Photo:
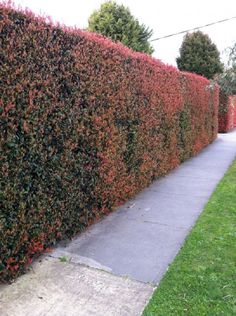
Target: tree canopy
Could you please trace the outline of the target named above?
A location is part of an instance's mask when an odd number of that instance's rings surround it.
[[[143,24],[140,24],[138,20],[132,15],[129,9],[123,5],[119,5],[113,1],[109,1],[102,4],[99,10],[93,12],[89,18],[88,25],[88,30],[94,32],[99,33],[105,36],[110,38],[114,41],[118,41],[122,43],[135,51],[142,52],[149,54],[153,53],[153,48],[148,41],[152,35],[152,30],[148,27]]]
[[[211,79],[217,74],[221,73],[223,70],[223,65],[220,60],[220,55],[218,50],[215,44],[211,40],[208,35],[201,32],[200,30],[196,32],[186,34],[180,48],[180,56],[176,59],[177,63],[179,69],[185,71],[193,72]]]
[[[236,94],[236,43],[232,46],[234,47],[229,48],[229,56],[228,65],[224,72],[217,77],[217,81],[221,88],[221,90],[225,92],[226,94],[231,95]]]

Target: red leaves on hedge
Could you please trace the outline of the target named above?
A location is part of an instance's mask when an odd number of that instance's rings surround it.
[[[219,126],[218,128],[219,132],[225,133],[236,127],[236,96],[229,96],[225,94],[222,92],[220,92],[219,116],[218,117]]]
[[[172,66],[168,66],[146,55],[134,52],[101,36],[69,28],[62,28],[40,18],[35,18],[31,12],[20,12],[7,5],[0,5],[1,53],[1,76],[3,80],[0,86],[0,146],[1,206],[0,221],[0,279],[5,280],[17,276],[31,260],[34,255],[41,252],[60,239],[73,236],[100,217],[119,205],[150,184],[152,180],[175,168],[180,162],[194,155],[215,139],[217,132],[218,100],[218,87],[212,87],[207,79],[196,75],[180,72]]]

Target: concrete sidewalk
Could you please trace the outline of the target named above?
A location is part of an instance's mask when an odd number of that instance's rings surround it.
[[[38,316],[74,316],[86,315],[105,316],[136,316],[140,315],[155,286],[159,283],[168,266],[173,260],[208,199],[236,155],[236,130],[227,134],[220,134],[217,140],[205,149],[197,156],[187,161],[163,178],[156,181],[149,187],[100,222],[92,226],[84,233],[65,246],[60,246],[49,256],[44,256],[41,262],[35,263],[32,271],[18,279],[13,285],[0,287],[0,316],[23,316],[27,315]],[[63,258],[68,262],[60,262],[59,257]]]

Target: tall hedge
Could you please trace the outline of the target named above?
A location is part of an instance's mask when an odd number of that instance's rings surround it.
[[[135,53],[123,46],[97,35],[73,29],[62,28],[40,18],[36,18],[32,13],[18,11],[8,5],[0,4],[0,79],[0,177],[1,181],[0,206],[0,270],[1,280],[7,280],[20,274],[31,260],[34,254],[39,253],[60,239],[71,237],[101,216],[133,196],[153,180],[179,165],[180,162],[196,154],[205,146],[214,140],[217,134],[218,96],[218,87],[211,88],[207,79],[196,75],[183,73],[146,55]]]
[[[219,124],[219,132],[224,133],[226,133],[234,128],[236,128],[236,95],[229,95],[225,93],[222,91],[220,91],[219,104],[219,114],[218,118]]]

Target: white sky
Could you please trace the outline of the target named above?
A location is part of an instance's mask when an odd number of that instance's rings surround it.
[[[234,16],[236,16],[236,0],[177,0],[166,0],[162,1],[154,0],[116,0],[117,3],[121,3],[130,8],[132,14],[141,22],[153,29],[153,38],[162,36],[209,23]],[[80,28],[86,28],[88,18],[92,12],[100,7],[104,0],[87,0],[83,1],[77,0],[13,0],[14,4],[19,4],[23,7],[28,7],[34,12],[51,16],[54,21],[58,21],[71,26],[75,25]],[[225,58],[224,50],[236,42],[236,19],[202,29],[203,32],[208,34],[216,45]],[[183,38],[183,34],[178,36],[172,37],[158,41],[152,43],[155,50],[153,56],[169,64],[176,65],[175,60],[178,55]]]

